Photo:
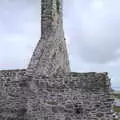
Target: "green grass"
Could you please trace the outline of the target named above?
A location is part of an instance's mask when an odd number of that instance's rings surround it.
[[[113,108],[115,112],[120,112],[120,106],[114,106]]]
[[[120,93],[114,93],[115,98],[116,98],[120,99]]]
[[[114,92],[113,94],[115,98],[120,99],[120,92]],[[115,112],[120,112],[120,106],[114,106],[113,108]]]

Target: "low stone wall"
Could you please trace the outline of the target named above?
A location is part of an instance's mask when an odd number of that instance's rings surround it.
[[[21,95],[22,95],[22,89],[19,85],[20,83],[19,78],[20,80],[23,75],[24,77],[25,72],[24,68],[23,70],[1,70],[0,73],[0,120],[20,120],[17,118],[21,118],[21,120],[23,120],[21,116],[20,117],[21,111],[24,107],[24,103],[23,103],[24,101]]]
[[[28,92],[32,94],[26,95],[30,97],[29,98],[27,104],[27,119],[32,120],[112,120],[112,111],[111,113],[112,107],[113,99],[111,95],[110,80],[107,75],[107,73],[71,73],[70,75],[62,77],[54,77],[48,78],[40,76],[37,77],[32,80],[29,85],[30,89],[33,92]]]
[[[33,78],[29,76],[24,76],[24,70],[18,73],[12,80],[11,74],[8,76],[9,80],[4,77],[0,77],[0,95],[0,120],[112,120],[112,114],[111,112],[113,100],[111,96],[110,80],[107,75],[107,73],[71,73],[68,75],[61,77],[60,75],[59,77],[53,76],[54,77],[37,76]],[[12,72],[11,73],[16,73],[19,71],[15,72],[16,71]],[[16,80],[14,79],[16,76]],[[19,79],[20,76],[20,81]]]

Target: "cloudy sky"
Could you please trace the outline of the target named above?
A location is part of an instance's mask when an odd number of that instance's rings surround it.
[[[120,15],[120,7],[119,9],[120,0],[64,0],[64,27],[65,35],[67,39],[67,45],[69,53],[69,57],[72,71],[81,72],[89,72],[93,71],[100,72],[108,72],[111,79],[113,88],[120,88],[120,79],[119,81],[120,73]],[[1,54],[0,61],[0,69],[10,69],[25,68],[29,61],[33,51],[37,43],[40,38],[40,0],[0,0],[0,56]]]

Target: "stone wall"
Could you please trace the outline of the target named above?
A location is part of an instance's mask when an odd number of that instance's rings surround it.
[[[21,118],[21,120],[23,120],[23,115],[20,116],[21,112],[21,111],[24,107],[25,102],[24,101],[21,95],[22,95],[22,91],[23,92],[19,85],[20,83],[19,78],[20,80],[23,75],[24,77],[25,72],[24,68],[23,70],[1,70],[0,73],[0,120],[20,120],[15,118]]]
[[[107,75],[107,73],[70,73],[69,75],[61,76],[56,77],[56,76],[49,77],[43,76],[29,77],[31,76],[25,76],[25,70],[18,70],[14,71],[1,71],[0,74],[0,120],[112,120],[112,107],[113,99],[111,95],[110,80]]]
[[[112,120],[112,107],[113,99],[111,93],[110,83],[110,79],[108,78],[107,73],[72,73],[69,75],[67,75],[63,77],[54,77],[48,78],[44,76],[39,76],[33,79],[29,84],[29,90],[26,94],[28,97],[27,106],[26,119],[33,120]]]
[[[16,70],[12,69],[14,70],[0,70],[0,78],[3,78],[1,77],[5,78],[9,77],[7,78],[14,78],[18,75],[16,74],[23,74],[23,76],[26,70],[24,69],[14,69]]]
[[[111,93],[110,83],[110,79],[108,78],[107,73],[70,73],[70,68],[65,39],[64,35],[63,26],[63,21],[62,0],[41,0],[41,38],[39,41],[28,66],[26,70],[25,69],[21,70],[4,70],[0,71],[0,120],[112,120],[112,107],[113,99]]]

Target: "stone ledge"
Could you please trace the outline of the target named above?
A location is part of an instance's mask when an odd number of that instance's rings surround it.
[[[15,77],[17,74],[18,73],[20,72],[24,74],[26,70],[24,69],[15,69],[11,70],[0,70],[0,77]]]

